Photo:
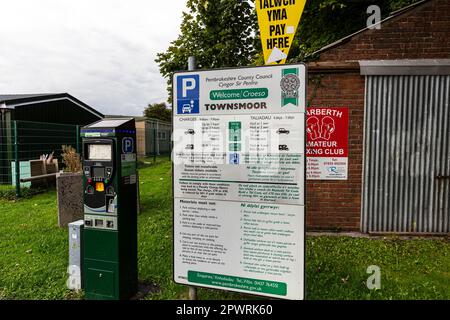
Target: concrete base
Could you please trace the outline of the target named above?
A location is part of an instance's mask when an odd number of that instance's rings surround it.
[[[395,239],[393,238],[404,240],[421,238],[428,239],[439,239],[446,238],[450,239],[450,233],[419,233],[397,232],[371,232],[367,233],[355,232],[336,232],[314,231],[310,231],[305,234],[309,237],[319,236],[338,237],[366,238],[375,239]]]
[[[77,173],[59,172],[56,177],[58,212],[58,223],[59,227],[66,227],[71,222],[84,219],[82,180],[82,173]]]

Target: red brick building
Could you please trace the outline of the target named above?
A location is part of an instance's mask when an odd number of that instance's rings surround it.
[[[309,78],[308,93],[309,105],[315,107],[349,107],[349,150],[348,179],[339,181],[325,180],[308,180],[307,185],[307,230],[348,230],[368,232],[395,232],[450,233],[450,104],[449,100],[450,70],[450,0],[431,0],[420,2],[394,13],[380,23],[381,29],[365,29],[338,41],[318,51],[318,60],[308,65]]]

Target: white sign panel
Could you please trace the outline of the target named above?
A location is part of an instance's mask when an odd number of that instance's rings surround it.
[[[173,165],[174,177],[174,279],[178,283],[215,288],[286,299],[304,299],[304,265],[305,129],[305,100],[306,70],[303,64],[264,67],[184,72],[174,74]]]

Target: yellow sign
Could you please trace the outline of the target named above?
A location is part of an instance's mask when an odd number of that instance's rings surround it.
[[[294,38],[300,18],[305,6],[306,0],[256,0],[255,4],[257,12],[264,57],[265,65],[280,63],[278,64],[284,64],[288,55],[290,47]]]

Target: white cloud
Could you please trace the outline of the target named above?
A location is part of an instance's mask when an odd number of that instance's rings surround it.
[[[144,0],[16,0],[3,2],[0,6],[0,93],[26,93],[67,92],[106,114],[141,115],[143,110],[148,103],[166,101],[166,82],[159,73],[158,66],[154,61],[158,52],[165,51],[171,41],[178,36],[182,13],[185,9],[185,0],[168,0],[164,1]]]

